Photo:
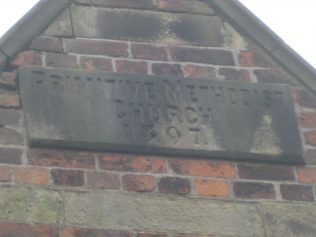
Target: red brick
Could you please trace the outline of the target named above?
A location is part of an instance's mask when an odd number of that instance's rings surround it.
[[[122,73],[141,74],[146,74],[148,73],[148,69],[147,64],[146,62],[133,61],[125,60],[117,60],[116,62],[116,66],[117,72]]]
[[[198,194],[202,196],[222,197],[229,197],[229,184],[225,181],[214,180],[210,180],[196,179],[195,182],[195,189],[197,193]]]
[[[224,76],[225,80],[237,81],[241,81],[250,82],[251,80],[249,73],[247,70],[241,70],[230,68],[220,68],[218,72],[220,75]]]
[[[233,185],[233,190],[237,198],[252,199],[275,199],[275,192],[274,187],[272,184],[262,183],[235,182]]]
[[[122,183],[123,181],[123,189],[128,191],[145,192],[152,192],[155,188],[155,181],[154,177],[146,175],[137,175],[127,174],[129,175],[124,175],[123,178]]]
[[[165,233],[159,233],[143,232],[138,232],[137,234],[136,232],[136,237],[166,237],[169,236]]]
[[[5,166],[0,166],[0,182],[10,182],[11,180],[12,168]]]
[[[272,66],[268,59],[266,58],[260,53],[253,51],[241,51],[239,55],[239,62],[241,66],[248,67],[270,67]]]
[[[119,154],[104,154],[106,155],[101,155],[99,158],[100,168],[106,170],[118,171],[137,172],[143,172],[162,173],[166,173],[166,165],[164,160],[158,157],[129,155]]]
[[[191,192],[191,187],[189,179],[174,177],[163,177],[159,180],[158,185],[158,189],[160,193],[164,193],[179,194],[183,195],[188,194]]]
[[[11,63],[11,65],[17,66],[24,65],[41,66],[42,66],[42,62],[41,55],[39,52],[33,51],[24,51],[19,54],[18,55]]]
[[[15,90],[17,86],[17,72],[15,71],[11,72],[2,72],[0,78],[0,87],[11,90]]]
[[[75,0],[75,2],[81,4],[85,4],[101,6],[107,7],[124,8],[131,8],[148,9],[153,8],[153,1],[151,0],[107,0]]]
[[[96,70],[108,71],[112,72],[113,70],[112,61],[111,59],[103,58],[84,57],[81,57],[80,60],[80,65],[83,69],[91,71]]]
[[[308,108],[312,108],[315,109],[316,107],[316,96],[313,94],[308,90],[301,88],[302,89],[298,89],[294,90],[294,99],[300,106]]]
[[[66,39],[64,40],[65,44],[65,48],[66,52],[73,53],[81,54],[96,55],[103,55],[115,57],[127,57],[128,55],[128,44],[125,42],[120,42],[101,40],[79,39]]]
[[[167,51],[167,50],[165,47],[148,44],[132,43],[131,48],[133,58],[138,59],[158,60],[168,60]]]
[[[184,67],[184,72],[185,76],[195,78],[201,78],[216,79],[216,77],[215,68],[210,66],[201,66],[190,64],[185,66]]]
[[[7,108],[19,108],[20,106],[20,99],[19,95],[18,95],[14,93],[1,93],[0,91],[0,107]]]
[[[152,72],[154,75],[161,76],[170,76],[179,77],[183,77],[183,74],[181,66],[178,64],[157,63],[153,63],[152,66]]]
[[[293,167],[288,166],[268,165],[252,165],[240,164],[242,165],[238,165],[238,169],[239,177],[245,179],[266,180],[286,181],[284,180],[295,181],[295,177]]]
[[[49,176],[48,171],[47,169],[31,167],[27,167],[29,168],[19,168],[15,169],[15,177],[17,182],[20,183],[27,184],[44,185],[48,185],[49,183]]]
[[[236,176],[236,171],[234,166],[226,162],[218,161],[195,160],[178,160],[174,159],[169,161],[170,167],[175,173],[179,174],[197,176],[215,177],[230,178],[235,178]]]
[[[295,84],[293,80],[293,79],[281,72],[276,70],[254,70],[254,74],[255,74],[258,81],[258,82],[263,83],[269,83],[286,84],[293,85]]]
[[[298,180],[303,183],[316,184],[316,167],[303,167],[305,168],[300,168],[297,170],[298,174]]]
[[[61,233],[60,237],[104,237],[102,236],[111,237],[132,237],[133,235],[132,233],[127,231],[121,230],[107,230],[95,229],[83,228],[69,227],[65,227],[61,232]]]
[[[42,149],[30,149],[27,154],[29,164],[39,166],[51,166],[69,168],[80,168],[95,169],[95,161],[94,154],[92,153],[75,152],[69,151],[54,150]]]
[[[234,66],[235,64],[232,52],[227,50],[213,49],[200,48],[188,47],[172,47],[171,49],[170,47],[171,56],[174,61],[187,62],[204,63],[206,64],[219,65]]]
[[[307,144],[311,145],[316,146],[316,131],[310,131],[305,133],[304,132],[305,139]]]
[[[32,41],[29,47],[30,49],[42,51],[55,52],[63,52],[62,42],[63,41],[59,38],[48,36],[39,36],[32,40]]]
[[[17,149],[13,148],[0,148],[0,163],[11,164],[21,164],[21,162],[22,150]]]
[[[76,57],[71,55],[54,53],[46,53],[46,57],[45,59],[47,68],[48,67],[53,67],[70,68],[79,68],[78,64],[77,63]]]
[[[57,228],[55,226],[51,225],[35,225],[33,226],[25,224],[7,223],[0,223],[0,236],[3,237],[56,237],[58,234]]]
[[[300,114],[299,117],[300,126],[306,128],[316,128],[316,112],[304,112]]]
[[[54,184],[58,185],[71,186],[83,186],[84,184],[84,175],[83,171],[75,170],[64,170],[54,169],[50,171],[54,182]]]
[[[168,11],[193,13],[208,14],[213,14],[214,10],[205,3],[197,1],[191,0],[185,0],[187,1],[179,0],[156,0],[156,4],[158,9],[160,10],[164,10]]]
[[[89,188],[98,189],[119,189],[120,187],[120,178],[118,174],[112,174],[101,172],[88,172],[87,175],[87,185]]]
[[[282,184],[281,183],[280,188],[283,199],[287,200],[302,201],[310,202],[314,201],[313,191],[312,187],[300,185]]]

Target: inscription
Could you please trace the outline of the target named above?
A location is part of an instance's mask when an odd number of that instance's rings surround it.
[[[81,143],[86,148],[108,149],[147,152],[154,151],[160,153],[213,155],[217,157],[222,157],[228,154],[240,158],[254,156],[264,159],[280,157],[285,154],[290,154],[291,159],[298,159],[301,151],[301,146],[294,112],[289,91],[286,86],[267,84],[236,83],[197,79],[184,79],[162,78],[147,76],[112,74],[101,72],[92,72],[24,67],[20,69],[22,98],[25,105],[29,136],[32,143],[44,143],[49,142],[77,148]],[[54,130],[54,140],[49,133],[44,132]]]

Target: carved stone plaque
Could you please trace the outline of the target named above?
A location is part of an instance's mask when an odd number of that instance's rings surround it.
[[[212,158],[240,160],[242,159],[281,162],[303,162],[301,143],[291,95],[289,88],[285,85],[214,81],[205,79],[192,79],[129,75],[62,69],[48,69],[32,67],[21,67],[19,73],[21,94],[27,126],[28,137],[31,145],[39,145],[86,149],[172,155],[202,156]]]

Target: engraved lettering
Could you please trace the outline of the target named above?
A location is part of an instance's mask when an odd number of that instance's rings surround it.
[[[121,100],[117,100],[113,101],[115,102],[116,115],[118,119],[122,119],[123,118],[127,115],[125,111],[126,111],[125,105],[123,101]]]
[[[179,81],[176,81],[175,85],[171,85],[170,81],[166,80],[164,80],[165,96],[167,100],[170,104],[176,104],[181,102],[182,100],[181,87],[180,89]]]
[[[176,106],[171,105],[167,106],[168,121],[172,122],[172,121],[176,120],[181,123],[182,123],[182,121],[180,111],[178,107]]]
[[[196,93],[196,86],[194,85],[187,85],[186,87],[188,91],[189,99],[190,102],[194,102],[194,103],[198,101],[198,99]]]
[[[177,145],[179,142],[182,136],[181,132],[180,131],[177,127],[174,126],[170,126],[165,129],[167,130],[165,130],[168,137],[171,138],[172,141],[172,145]]]
[[[46,74],[42,71],[37,70],[33,70],[32,72],[33,76],[34,77],[32,77],[35,82],[35,83],[40,84],[42,84],[45,78],[46,78]]]
[[[191,107],[187,107],[186,109],[185,107],[185,114],[187,122],[191,124],[196,124],[198,121],[198,115],[195,109],[196,108]]]

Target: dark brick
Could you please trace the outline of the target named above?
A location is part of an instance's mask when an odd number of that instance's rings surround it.
[[[39,52],[33,51],[24,51],[19,54],[18,55],[11,63],[11,65],[16,66],[24,65],[37,66],[42,66],[42,62],[41,55]]]
[[[172,47],[170,50],[172,59],[176,61],[185,62],[192,62],[209,64],[216,65],[220,65],[233,66],[235,65],[232,52],[227,50],[213,49],[198,48],[186,47]]]
[[[212,14],[215,12],[214,11],[210,6],[205,3],[199,1],[191,0],[184,0],[186,1],[180,0],[156,0],[156,4],[158,9],[161,10],[171,11],[178,12],[197,13],[202,14]]]
[[[45,59],[47,68],[48,67],[53,67],[72,68],[79,68],[79,66],[77,64],[76,57],[71,55],[64,54],[50,53],[46,53],[46,57]]]
[[[164,76],[164,75],[168,76],[183,77],[183,73],[180,65],[176,64],[157,63],[155,63],[153,64],[152,65],[152,73],[155,75],[160,76]]]
[[[74,0],[75,3],[87,5],[92,5],[108,7],[123,8],[130,8],[145,9],[149,9],[154,7],[153,2],[152,0]]]
[[[15,71],[11,72],[2,72],[0,78],[0,87],[4,88],[5,89],[11,90],[15,90],[17,86],[17,72]]]
[[[109,230],[93,229],[83,228],[69,227],[65,227],[61,232],[61,236],[59,237],[105,237],[103,236],[110,237],[131,237],[134,235],[130,232],[121,230]]]
[[[22,150],[11,148],[0,148],[0,163],[11,164],[21,164],[21,162]]]
[[[6,92],[0,91],[0,108],[19,108],[20,106],[20,98],[18,94],[15,93],[17,92]]]
[[[260,183],[240,182],[235,182],[233,185],[233,190],[237,198],[254,199],[275,199],[275,192],[274,187],[272,184]]]
[[[290,200],[299,201],[303,201],[310,202],[314,201],[313,191],[312,187],[308,186],[299,185],[281,184],[280,187],[281,192],[283,199]]]
[[[176,177],[163,177],[159,180],[158,184],[158,188],[159,192],[164,193],[180,194],[182,195],[189,194],[191,190],[190,182],[189,179],[180,178]]]
[[[87,185],[89,188],[98,189],[119,189],[120,187],[120,180],[119,175],[115,174],[110,174],[102,172],[88,172],[87,175]]]
[[[254,70],[254,74],[256,75],[258,82],[263,83],[270,83],[285,84],[294,85],[294,83],[293,79],[283,73],[280,72],[276,70]]]
[[[33,226],[25,224],[7,223],[0,223],[0,237],[57,237],[58,234],[57,227],[52,225],[35,225]]]
[[[315,131],[311,131],[304,133],[305,139],[307,144],[311,145],[316,146],[316,129]]]
[[[50,166],[70,168],[82,168],[95,169],[95,163],[94,154],[90,153],[85,153],[66,151],[57,150],[37,149],[30,149],[27,154],[29,164],[37,166]]]
[[[123,42],[118,42],[101,40],[79,39],[66,39],[64,40],[65,44],[65,48],[66,52],[73,53],[81,54],[96,55],[105,55],[115,57],[127,57],[128,55],[128,47],[127,43]]]
[[[229,80],[242,81],[249,82],[251,81],[249,73],[247,70],[241,70],[230,68],[220,68],[218,72],[220,75],[224,76],[225,80]]]
[[[33,40],[30,45],[29,48],[35,50],[53,52],[63,52],[62,41],[60,38],[53,37],[47,36],[39,36],[34,39]]]
[[[294,92],[294,98],[295,100],[300,106],[308,108],[312,108],[315,109],[316,107],[316,96],[309,91],[305,89],[301,88],[303,89],[296,89]]]
[[[248,67],[270,67],[272,66],[271,62],[260,53],[255,51],[241,51],[239,55],[239,62],[241,66]]]
[[[21,112],[16,110],[10,109],[0,109],[0,127],[3,126],[9,125],[10,126],[16,126],[19,122],[21,118]]]
[[[152,192],[155,188],[155,181],[154,177],[146,175],[137,175],[127,174],[129,175],[124,175],[123,178],[122,183],[123,181],[123,189],[128,191],[145,192]]]
[[[133,61],[125,60],[117,60],[116,62],[116,66],[117,72],[122,73],[140,74],[147,74],[148,71],[147,64],[146,62]]]
[[[0,144],[5,145],[23,145],[24,141],[23,140],[22,134],[14,130],[8,128],[0,127]]]
[[[162,173],[166,173],[166,165],[164,160],[158,157],[144,156],[136,156],[120,154],[107,154],[103,155],[100,155],[99,160],[100,168],[106,170],[118,171],[137,172],[143,172]]]
[[[54,182],[54,184],[58,185],[71,186],[83,186],[84,184],[84,175],[83,171],[75,170],[64,170],[54,169],[50,171]]]
[[[165,233],[158,233],[142,232],[138,232],[137,234],[136,232],[136,237],[166,237],[169,236]]]
[[[215,68],[211,66],[201,66],[190,64],[184,66],[184,72],[185,76],[195,78],[201,78],[216,79],[216,77]]]
[[[245,179],[266,180],[286,181],[284,180],[295,181],[295,177],[293,167],[288,166],[266,165],[247,165],[241,164],[243,165],[238,165],[239,177]]]
[[[154,44],[140,44],[132,43],[131,48],[133,58],[138,59],[158,60],[168,60],[167,51],[167,50],[165,47],[153,45]]]
[[[112,72],[113,70],[112,61],[111,59],[103,58],[84,57],[80,57],[80,67],[83,69],[91,71],[96,70],[108,71]]]

